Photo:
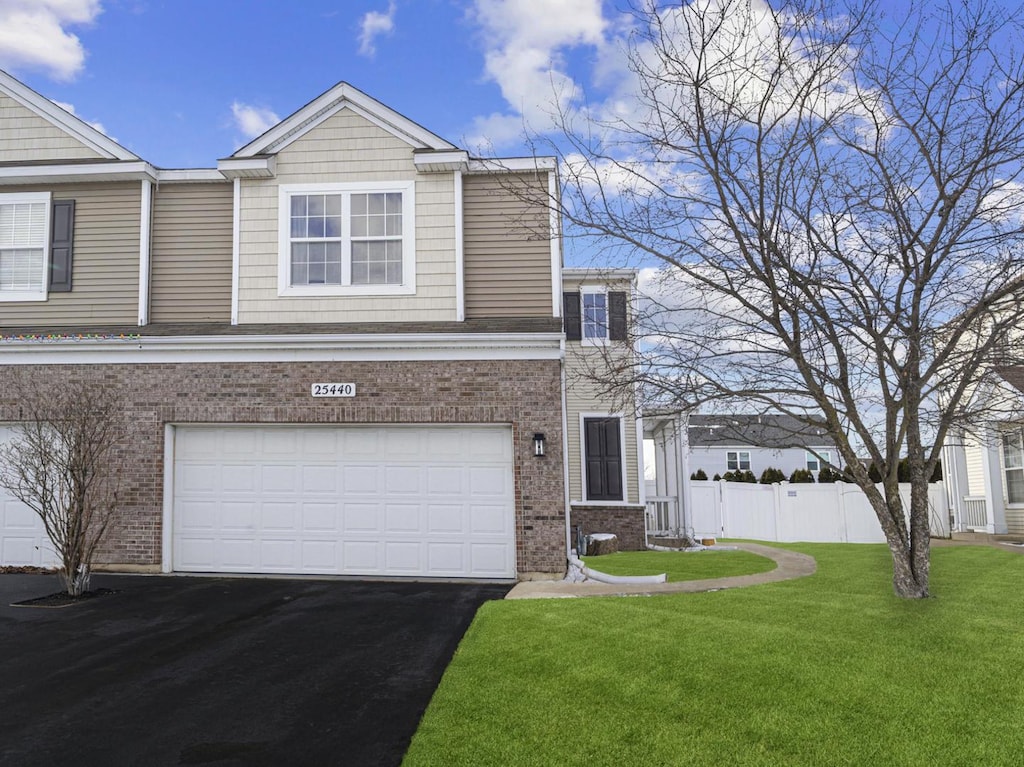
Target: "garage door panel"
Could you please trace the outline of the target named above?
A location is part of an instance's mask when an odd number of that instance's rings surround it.
[[[303,495],[310,494],[321,494],[336,495],[339,490],[339,475],[336,465],[328,466],[301,466],[301,491]]]
[[[197,571],[329,573],[450,577],[513,577],[515,572],[514,511],[511,435],[509,427],[180,427],[176,429],[172,548],[174,568]],[[211,445],[217,446],[215,459],[210,456]]]
[[[390,532],[405,533],[415,533],[422,529],[422,524],[419,505],[411,504],[386,504],[385,509],[385,529]]]

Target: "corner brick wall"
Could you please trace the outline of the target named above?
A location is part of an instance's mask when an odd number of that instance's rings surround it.
[[[582,526],[584,535],[599,533],[612,533],[618,537],[618,550],[623,551],[633,551],[646,549],[644,518],[644,506],[584,506],[574,505],[571,507],[570,522],[573,536],[575,536],[576,526]]]
[[[187,364],[122,364],[0,367],[0,421],[18,421],[20,408],[11,394],[13,377],[24,375],[46,386],[79,379],[101,386],[122,387],[125,392],[126,433],[123,445],[122,506],[96,561],[109,564],[157,565],[161,563],[165,424],[509,424],[513,425],[517,567],[518,572],[565,572],[564,481],[562,467],[560,364],[557,360],[520,361],[203,363]],[[350,381],[356,383],[357,395],[354,399],[312,399],[309,385],[316,381]],[[532,433],[543,432],[547,438],[547,457],[533,457]]]

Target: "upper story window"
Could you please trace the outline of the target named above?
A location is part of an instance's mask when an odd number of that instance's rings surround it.
[[[628,337],[627,328],[627,293],[623,291],[608,291],[602,286],[583,286],[576,292],[564,292],[563,297],[563,309],[564,325],[567,341],[580,341],[586,345],[600,345],[612,341],[626,341]]]
[[[50,193],[23,193],[19,194],[0,194],[0,301],[41,301],[46,299],[49,280],[48,263],[50,208]]]
[[[279,295],[368,295],[411,294],[415,292],[415,206],[413,181],[367,185],[345,183],[314,185],[281,185],[280,190],[280,232]]]
[[[808,451],[806,454],[806,467],[808,471],[815,472],[819,472],[823,465],[831,463],[830,451],[822,451],[816,454]]]
[[[584,343],[602,343],[608,340],[608,325],[607,294],[602,290],[589,290],[585,289],[581,292],[582,308],[582,339]]]

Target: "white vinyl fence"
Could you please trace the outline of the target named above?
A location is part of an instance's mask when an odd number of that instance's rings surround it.
[[[864,493],[854,485],[844,483],[824,484],[788,484],[763,485],[720,481],[691,481],[693,505],[691,520],[695,537],[745,538],[781,542],[827,542],[880,543],[885,541],[879,522]],[[939,537],[949,537],[949,517],[943,482],[929,485],[929,500],[932,534]],[[900,489],[905,507],[909,508],[910,484],[901,484]]]

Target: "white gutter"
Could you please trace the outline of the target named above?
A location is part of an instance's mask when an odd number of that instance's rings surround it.
[[[569,484],[570,478],[568,436],[566,362],[565,361],[565,343],[564,337],[560,344],[562,355],[560,379],[561,383],[562,431],[562,454],[564,505],[566,536],[566,553],[567,559],[571,559],[572,550],[571,509]]]
[[[465,321],[465,292],[463,223],[464,219],[463,200],[463,175],[461,171],[455,171],[454,176],[455,243],[455,277],[456,299],[456,321]]]
[[[146,179],[141,182],[140,240],[139,290],[138,325],[143,326],[149,323],[150,282],[151,268],[152,199],[152,182]]]
[[[230,312],[230,321],[232,325],[238,325],[239,293],[240,236],[240,190],[241,182],[240,178],[234,178],[233,183],[232,245],[231,307]]]

